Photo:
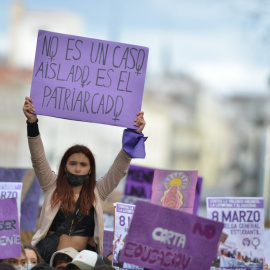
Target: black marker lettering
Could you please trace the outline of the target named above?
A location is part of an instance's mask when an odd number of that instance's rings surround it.
[[[114,100],[113,100],[112,96],[108,95],[106,106],[105,110],[105,114],[108,114],[112,109],[114,104]],[[109,108],[108,109],[109,103],[110,100],[111,102],[111,107]]]
[[[85,91],[84,102],[83,111],[83,113],[85,108],[88,114],[88,108],[87,110],[86,102],[90,99],[90,95],[89,92]]]
[[[66,89],[65,93],[65,97],[64,101],[63,110],[65,110],[65,104],[67,108],[67,110],[69,110],[68,103],[67,105],[67,100],[69,97],[71,93],[71,90],[70,89]],[[68,92],[68,96],[67,94]]]
[[[95,114],[98,112],[94,112],[93,109],[94,105],[93,107],[94,103],[94,100],[95,96],[99,95],[99,93],[98,93],[94,94],[94,95],[92,99],[91,107],[91,111],[94,115]]]
[[[115,59],[116,57],[115,56],[116,50],[120,48],[120,46],[116,46],[114,49],[113,53],[113,57],[112,62],[113,60],[113,66],[117,68],[120,66],[118,64],[118,67],[115,63]]]
[[[44,102],[46,97],[50,96],[51,90],[52,89],[48,86],[45,86],[44,88],[43,97],[42,108],[44,106]],[[49,90],[49,94],[48,91],[47,90]]]

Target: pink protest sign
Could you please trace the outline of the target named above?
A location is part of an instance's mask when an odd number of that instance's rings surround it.
[[[0,200],[0,237],[0,259],[3,259],[19,257],[21,256],[21,248],[20,235],[18,217],[18,212],[16,198],[11,198],[9,199],[4,199]]]
[[[39,30],[37,42],[36,52],[31,89],[31,98],[33,99],[35,111],[38,114],[81,121],[99,123],[132,128],[137,114],[141,109],[146,70],[148,55],[148,48],[140,46],[69,35]]]
[[[152,188],[151,202],[155,204],[189,213],[193,213],[195,194],[198,175],[198,171],[181,171],[159,170],[155,170],[154,173]]]
[[[122,253],[120,259],[123,261],[151,269],[165,270],[178,269],[187,269],[191,270],[206,269],[210,269],[211,264],[215,254],[218,242],[220,238],[223,227],[222,223],[203,218],[190,214],[145,202],[138,200],[134,213]]]

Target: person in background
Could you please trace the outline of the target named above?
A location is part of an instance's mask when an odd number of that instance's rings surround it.
[[[92,269],[94,270],[115,270],[115,268],[109,265],[100,265],[102,266],[97,266]]]
[[[122,178],[125,176],[132,158],[145,158],[145,150],[144,143],[146,139],[142,133],[145,126],[144,115],[143,111],[138,113],[134,123],[134,129],[125,129],[122,141],[123,146],[106,175],[98,181],[96,181],[96,172],[95,159],[90,149],[82,145],[75,145],[69,148],[62,157],[57,176],[52,170],[46,158],[43,145],[39,131],[37,115],[34,114],[34,108],[32,98],[26,97],[24,102],[23,111],[27,119],[27,128],[28,140],[32,163],[34,170],[40,185],[44,193],[44,201],[40,216],[40,220],[38,229],[32,240],[32,245],[37,247],[40,254],[46,263],[49,263],[51,257],[54,252],[63,248],[70,247],[80,251],[85,249],[95,251],[102,256],[103,252],[103,235],[104,231],[103,210],[103,203],[109,195],[117,186]]]
[[[70,264],[69,262],[66,266],[66,270],[90,270],[94,268],[95,266],[104,265],[105,265],[105,263],[100,255],[95,252],[87,250],[82,250],[84,251],[79,252],[74,258]]]
[[[26,256],[25,251],[22,245],[21,246],[21,255],[20,257],[16,257],[5,259],[0,260],[1,263],[9,264],[13,266],[16,270],[25,270],[26,262]]]
[[[55,270],[55,269],[46,263],[41,263],[39,264],[38,264],[31,269],[32,270]]]
[[[238,252],[237,255],[237,259],[239,260],[243,260],[243,258],[241,252]]]
[[[103,257],[103,259],[104,263],[108,265],[112,265],[112,261],[107,257]]]
[[[3,270],[15,270],[15,269],[12,265],[5,263],[0,262],[0,269]]]
[[[50,262],[50,266],[54,267],[54,269],[59,270],[64,270],[66,269],[66,265],[71,262],[78,253],[78,251],[71,247],[68,247],[55,252],[52,256]]]
[[[121,233],[120,235],[117,239],[113,241],[113,263],[115,266],[119,266],[122,267],[122,263],[120,261],[119,263],[120,251],[123,249],[124,245],[124,241],[125,240],[121,239],[122,235]]]
[[[232,254],[231,257],[236,259],[237,257],[237,251],[234,249]]]
[[[41,257],[35,247],[34,247],[30,245],[23,245],[23,247],[25,251],[27,261],[26,264],[25,269],[28,270],[32,269],[34,266],[43,262]]]

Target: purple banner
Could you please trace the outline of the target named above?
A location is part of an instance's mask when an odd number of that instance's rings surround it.
[[[0,259],[4,259],[17,257],[21,257],[21,251],[20,232],[18,218],[18,211],[16,202],[16,198],[12,198],[8,199],[4,199],[0,200],[0,225],[1,223],[0,230]]]
[[[149,49],[141,46],[113,42],[57,33],[39,30],[36,51],[31,90],[31,97],[34,103],[35,111],[38,114],[81,121],[99,123],[125,127],[134,128],[134,120],[137,114],[141,109],[147,63]]]
[[[193,214],[197,214],[198,212],[198,210],[200,202],[200,196],[202,188],[202,183],[203,179],[202,177],[198,177],[196,186],[195,197],[193,210]]]
[[[103,246],[103,256],[106,257],[107,257],[112,254],[113,250],[113,236],[114,232],[112,230],[108,230],[104,229]]]
[[[122,254],[121,255],[121,260],[130,263],[151,269],[165,270],[176,269],[187,269],[192,270],[205,269],[209,269],[211,265],[223,227],[222,223],[216,222],[190,214],[145,202],[138,200],[135,210],[129,229]]]
[[[183,211],[189,213],[193,213],[194,202],[196,185],[198,176],[198,171],[181,171],[159,170],[155,170],[152,188],[151,202],[155,204],[174,209]]]
[[[25,196],[21,206],[21,219],[20,226],[21,230],[30,231],[36,231],[36,225],[38,216],[39,206],[39,200],[41,193],[41,189],[38,182],[35,177],[33,182]],[[31,180],[26,177],[27,169],[0,168],[0,182],[28,182]],[[2,199],[7,198],[3,197]]]

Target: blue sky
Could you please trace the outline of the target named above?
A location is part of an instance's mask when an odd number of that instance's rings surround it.
[[[148,76],[160,75],[164,70],[164,64],[168,65],[171,72],[177,73],[182,72],[190,74],[207,88],[213,91],[224,94],[239,92],[264,93],[268,91],[267,81],[269,76],[269,43],[264,43],[264,36],[268,26],[267,15],[269,5],[258,7],[255,0],[191,0],[187,1],[181,0],[138,0],[134,1],[120,0],[102,0],[98,1],[86,0],[67,1],[63,0],[46,0],[41,1],[31,0],[24,0],[23,2],[27,10],[62,10],[76,13],[84,23],[82,35],[94,38],[111,40],[145,46],[149,47]],[[8,46],[9,10],[13,0],[0,2],[0,32],[1,38],[0,53],[4,54]]]

